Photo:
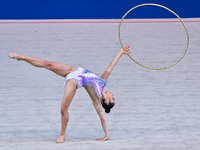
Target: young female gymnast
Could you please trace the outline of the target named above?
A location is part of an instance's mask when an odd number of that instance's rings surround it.
[[[114,67],[117,63],[120,58],[123,54],[130,54],[129,50],[130,46],[125,44],[124,49],[126,50],[125,52],[122,48],[120,51],[116,56],[108,67],[104,72],[101,77],[101,78],[98,77],[93,73],[87,70],[80,67],[71,66],[64,64],[56,62],[51,62],[32,57],[21,55],[14,52],[9,54],[10,59],[11,58],[19,60],[18,61],[22,60],[27,62],[36,67],[40,67],[45,68],[65,78],[65,89],[64,96],[61,103],[61,131],[56,143],[62,143],[64,142],[66,137],[65,134],[67,126],[69,120],[69,116],[68,112],[69,106],[75,94],[76,90],[80,87],[84,87],[93,101],[93,104],[100,118],[103,129],[106,135],[102,138],[96,139],[100,141],[106,141],[109,137],[108,131],[107,129],[106,120],[103,113],[101,109],[101,103],[103,108],[104,108],[106,113],[109,113],[111,108],[115,105],[115,101],[114,96],[111,92],[107,91],[105,93],[103,89],[106,85],[108,78],[108,77],[111,73]]]

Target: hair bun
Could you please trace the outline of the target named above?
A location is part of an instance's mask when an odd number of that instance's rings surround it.
[[[110,112],[110,109],[106,109],[105,112],[108,113]]]

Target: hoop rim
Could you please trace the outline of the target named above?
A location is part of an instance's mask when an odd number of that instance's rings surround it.
[[[186,49],[184,53],[177,61],[172,64],[168,66],[159,68],[155,68],[147,66],[144,65],[140,63],[134,59],[128,54],[127,54],[133,61],[139,65],[148,69],[157,70],[161,70],[169,68],[175,65],[182,60],[186,53],[187,53],[189,45],[189,36],[185,23],[183,21],[175,12],[168,8],[162,5],[153,3],[143,3],[145,4],[141,4],[136,6],[132,8],[128,11],[125,14],[122,18],[119,25],[118,31],[118,35],[120,44],[124,50],[125,50],[125,49],[121,41],[120,33],[121,25],[124,19],[127,15],[128,13],[137,8],[140,7],[149,5],[154,6],[160,7],[165,9],[169,11],[175,15],[180,21],[184,27],[186,33],[187,39],[187,45]]]

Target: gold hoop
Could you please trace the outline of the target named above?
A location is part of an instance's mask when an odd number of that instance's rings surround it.
[[[168,8],[164,6],[158,4],[150,3],[144,3],[146,4],[141,4],[136,6],[132,8],[128,11],[126,13],[122,18],[120,24],[119,23],[118,35],[120,43],[123,49],[125,50],[123,45],[121,41],[120,33],[121,25],[124,19],[127,15],[130,12],[135,9],[139,7],[148,5],[160,7],[165,9],[169,11],[175,15],[181,22],[184,27],[187,37],[187,45],[186,49],[184,53],[180,58],[179,60],[168,66],[160,68],[155,68],[146,66],[138,62],[134,59],[128,54],[127,55],[136,63],[143,67],[154,70],[160,70],[169,68],[175,65],[182,60],[182,59],[185,55],[188,49],[189,45],[189,37],[188,32],[186,26],[182,20],[175,12]]]

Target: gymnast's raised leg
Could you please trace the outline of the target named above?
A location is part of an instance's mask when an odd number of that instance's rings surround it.
[[[21,60],[25,61],[36,67],[46,68],[47,69],[54,72],[55,73],[63,77],[67,77],[65,76],[70,73],[71,72],[72,72],[77,68],[69,65],[68,65],[56,62],[51,62],[37,58],[23,55],[19,55],[19,54],[12,52],[14,53],[10,53],[9,56],[11,58],[16,59],[20,61]]]

